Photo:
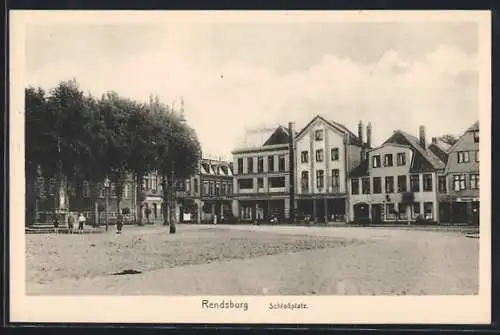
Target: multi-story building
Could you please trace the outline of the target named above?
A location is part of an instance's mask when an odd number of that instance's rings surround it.
[[[448,151],[448,157],[445,170],[439,181],[438,197],[439,201],[439,218],[441,222],[478,224],[479,220],[479,122],[474,122]]]
[[[296,185],[295,192],[297,214],[301,216],[308,215],[315,221],[327,222],[332,221],[340,221],[344,222],[349,200],[347,190],[348,172],[360,163],[363,150],[370,146],[371,126],[368,125],[367,132],[368,136],[367,143],[363,143],[363,127],[360,122],[357,136],[344,126],[336,122],[327,120],[319,115],[311,120],[297,135],[295,139]]]
[[[271,131],[267,129],[260,130],[260,134],[264,133],[267,137],[259,137],[257,143],[247,143],[246,147],[233,150],[234,176],[234,210],[237,214],[240,221],[252,222],[258,220],[265,220],[272,216],[276,216],[280,219],[290,219],[290,182],[294,180],[290,178],[290,141],[291,137],[290,130],[281,125]]]
[[[215,214],[219,221],[222,216],[228,222],[233,218],[233,206],[232,202],[233,186],[233,171],[232,164],[225,161],[205,158],[201,160],[196,175],[183,182],[178,182],[176,196],[178,205],[176,211],[180,222],[191,223],[202,223],[213,222]]]
[[[349,191],[351,199],[349,214],[351,221],[360,221],[368,218],[374,223],[402,221],[408,222],[420,219],[431,221],[437,221],[438,215],[438,202],[437,197],[438,175],[444,172],[445,165],[426,145],[425,128],[421,125],[418,138],[397,129],[381,146],[368,151],[366,157],[350,174]]]

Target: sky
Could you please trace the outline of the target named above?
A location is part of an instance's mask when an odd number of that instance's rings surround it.
[[[184,97],[186,121],[197,131],[204,154],[230,159],[232,150],[242,145],[246,128],[269,127],[294,121],[298,131],[317,114],[343,124],[356,133],[359,120],[372,123],[372,144],[379,145],[398,128],[417,136],[419,125],[425,125],[428,139],[447,133],[459,135],[478,118],[478,29],[475,22],[333,22],[301,23],[283,22],[157,23],[127,23],[92,24],[70,23],[31,24],[26,31],[26,77],[29,85],[52,88],[60,81],[75,78],[82,89],[98,96],[110,90],[130,98],[147,102],[150,94],[158,95],[161,101],[178,109],[180,96]]]

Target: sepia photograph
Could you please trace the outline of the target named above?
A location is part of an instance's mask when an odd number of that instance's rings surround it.
[[[98,322],[331,322],[488,322],[490,315],[490,155],[491,149],[490,12],[367,12],[168,12],[87,12],[15,11],[10,13],[11,143],[11,281],[11,309],[20,319],[33,321]]]

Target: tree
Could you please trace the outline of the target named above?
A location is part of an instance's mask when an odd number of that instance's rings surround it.
[[[169,111],[162,105],[160,105],[161,112],[155,114],[156,124],[159,128],[155,132],[158,139],[156,168],[162,177],[162,186],[164,202],[170,204],[170,211],[171,215],[170,222],[170,232],[175,234],[176,228],[173,213],[175,206],[175,200],[174,195],[176,182],[187,179],[195,173],[201,154],[201,148],[195,132],[183,122],[178,114]],[[166,220],[166,215],[163,219]]]
[[[42,186],[40,182],[41,167],[40,166],[44,159],[46,152],[46,147],[44,144],[47,123],[46,116],[46,94],[44,89],[30,87],[25,89],[25,150],[26,202],[26,209],[25,224],[30,225],[36,221],[36,215],[38,211],[38,202],[44,193],[40,191]]]
[[[455,144],[458,140],[459,139],[455,136],[450,134],[445,134],[438,138],[445,143],[450,145],[451,146]]]

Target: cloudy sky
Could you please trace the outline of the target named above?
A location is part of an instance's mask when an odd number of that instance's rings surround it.
[[[33,24],[26,29],[26,73],[28,84],[51,88],[59,81],[75,78],[83,89],[97,95],[108,90],[143,101],[151,94],[158,94],[162,101],[170,105],[177,96],[184,96],[187,121],[196,129],[205,153],[230,157],[230,151],[240,145],[245,129],[265,125],[286,124],[290,120],[295,121],[300,130],[316,113],[344,124],[356,132],[358,120],[373,124],[373,142],[378,145],[397,128],[416,134],[420,124],[426,125],[427,137],[448,133],[459,134],[477,119],[478,54],[477,25],[471,22],[441,22],[384,23],[372,22],[265,23],[237,22],[212,23],[90,24],[71,23]]]

